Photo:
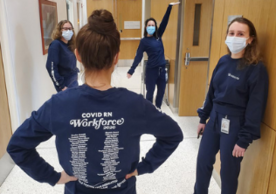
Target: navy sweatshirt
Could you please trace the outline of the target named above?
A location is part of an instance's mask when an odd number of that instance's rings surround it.
[[[164,48],[162,40],[162,36],[165,30],[169,20],[170,12],[171,14],[172,5],[169,5],[158,30],[157,33],[158,38],[157,39],[153,36],[149,37],[145,37],[141,40],[138,48],[136,54],[134,61],[128,73],[132,75],[140,62],[143,56],[143,52],[145,51],[147,53],[148,57],[147,68],[161,67],[164,66],[164,68],[166,63],[164,53]]]
[[[104,91],[100,91],[85,85],[75,88],[70,88],[65,91],[52,96],[39,110],[32,113],[30,118],[25,121],[16,131],[13,135],[9,143],[7,150],[10,155],[17,165],[27,173],[31,177],[40,182],[46,182],[52,185],[56,184],[60,177],[60,173],[56,172],[44,159],[40,157],[35,148],[42,142],[47,140],[54,135],[56,136],[56,146],[60,163],[67,174],[76,176],[79,181],[66,184],[66,191],[71,194],[73,190],[81,191],[81,193],[102,193],[102,189],[108,189],[105,193],[112,194],[119,194],[135,185],[135,177],[125,180],[125,176],[137,169],[140,175],[153,172],[171,155],[183,138],[183,134],[177,123],[165,114],[158,111],[151,103],[144,99],[142,95],[138,95],[123,88],[114,88]],[[153,134],[156,138],[156,142],[143,159],[139,162],[140,147],[139,149],[140,138],[142,134]]]
[[[241,59],[232,59],[230,55],[224,55],[219,61],[215,69],[214,69],[210,84],[208,93],[203,107],[197,110],[200,118],[200,123],[205,124],[210,115],[211,110],[215,107],[217,108],[217,112],[225,113],[225,111],[233,115],[237,114],[238,115],[242,114],[244,120],[243,125],[239,133],[237,144],[241,147],[246,149],[252,141],[260,138],[260,126],[265,109],[268,95],[268,75],[265,67],[261,62],[256,65],[250,65],[241,70],[237,69],[238,64]]]
[[[73,75],[79,72],[79,70],[76,66],[76,59],[75,55],[69,48],[67,44],[60,40],[54,40],[50,45],[48,51],[48,56],[47,60],[46,65],[47,70],[55,86],[61,90],[62,89],[66,86],[64,82],[65,82],[65,79],[69,78]]]

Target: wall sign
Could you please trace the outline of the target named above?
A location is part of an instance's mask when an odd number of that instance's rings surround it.
[[[124,29],[140,29],[140,21],[124,21]]]

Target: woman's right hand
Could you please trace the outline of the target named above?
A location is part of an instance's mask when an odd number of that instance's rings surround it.
[[[204,132],[206,124],[199,123],[197,131],[198,137],[200,134],[201,136],[203,132]]]
[[[65,184],[72,181],[77,181],[77,178],[73,176],[69,176],[65,171],[62,171],[61,174],[61,176],[58,182],[56,183],[59,184]]]
[[[133,76],[131,74],[127,73],[127,78],[131,78]]]

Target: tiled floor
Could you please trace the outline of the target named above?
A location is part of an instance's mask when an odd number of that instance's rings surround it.
[[[169,108],[163,102],[162,110],[176,120],[182,129],[185,137],[184,140],[170,158],[158,169],[152,174],[143,175],[138,177],[137,184],[137,194],[192,194],[195,178],[195,169],[197,152],[200,140],[196,139],[196,129],[198,122],[198,117],[180,117],[172,113]],[[63,194],[63,186],[59,185],[52,187],[47,184],[38,183],[30,178],[16,166],[0,188],[0,194]],[[125,87],[134,92],[140,93],[141,75],[141,69],[139,66],[130,80],[126,78],[128,67],[117,67],[113,74],[112,81],[112,85],[116,87]],[[57,155],[54,143],[55,139],[53,138],[42,144],[37,148],[42,157],[43,157],[58,170],[62,170],[58,162]],[[142,137],[141,146],[141,155],[143,156],[147,152],[154,142],[154,136],[147,135]],[[209,194],[220,194],[220,189],[216,182],[212,178],[209,190]]]

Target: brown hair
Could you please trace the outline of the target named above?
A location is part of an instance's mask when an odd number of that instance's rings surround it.
[[[241,62],[238,67],[240,69],[241,69],[249,65],[253,65],[257,64],[262,60],[261,55],[261,54],[258,42],[257,33],[255,28],[252,22],[249,20],[245,18],[239,17],[240,18],[236,18],[228,25],[226,37],[229,31],[229,27],[235,22],[241,23],[247,25],[249,29],[249,36],[253,39],[250,45],[249,43],[245,49],[245,50],[242,61]],[[231,54],[230,50],[228,48],[228,53]]]
[[[56,26],[52,34],[52,39],[55,40],[59,39],[59,41],[62,37],[62,29],[64,24],[66,23],[70,23],[71,27],[72,25],[72,30],[74,34],[73,35],[71,39],[71,40],[68,41],[68,46],[71,51],[74,52],[75,48],[75,40],[76,38],[74,29],[72,23],[68,20],[63,20],[59,22]]]
[[[112,66],[114,59],[115,55],[119,52],[120,44],[120,34],[117,29],[114,19],[112,15],[109,11],[101,9],[102,10],[94,10],[88,19],[88,23],[80,29],[76,38],[76,47],[86,71],[97,70],[108,69]]]

